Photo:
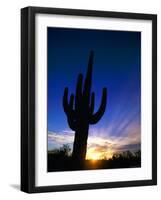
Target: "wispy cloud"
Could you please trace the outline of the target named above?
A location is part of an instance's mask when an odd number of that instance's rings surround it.
[[[61,147],[63,144],[69,144],[72,148],[72,144],[74,140],[74,132],[70,131],[69,132],[65,130],[66,131],[58,132],[48,131],[48,150],[51,150],[52,149]]]
[[[141,143],[141,136],[139,127],[135,126],[136,127],[132,126],[127,129],[128,133],[123,134],[119,136],[116,136],[108,134],[108,129],[92,129],[89,135],[88,140],[87,152],[87,156],[92,153],[94,154],[99,153],[99,157],[103,157],[110,158],[114,153],[129,150],[133,151],[139,149],[140,149]],[[74,132],[69,130],[64,130],[61,132],[55,132],[49,131],[48,134],[48,149],[57,148],[63,145],[64,144],[69,144],[72,150],[74,138]]]

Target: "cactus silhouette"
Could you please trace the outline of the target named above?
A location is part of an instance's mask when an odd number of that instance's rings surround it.
[[[83,75],[81,74],[78,75],[76,90],[76,94],[71,94],[69,100],[68,99],[68,87],[65,88],[64,93],[63,100],[63,104],[64,112],[66,113],[68,124],[71,129],[75,131],[75,135],[73,147],[72,158],[79,161],[84,161],[86,156],[87,147],[87,143],[89,127],[90,124],[95,124],[100,120],[104,113],[106,108],[107,96],[107,89],[103,87],[103,90],[101,102],[100,106],[97,112],[94,112],[95,97],[95,93],[93,91],[91,94],[92,77],[92,73],[93,61],[94,53],[95,52],[91,51],[89,57],[87,73],[84,82],[84,86],[83,83]]]

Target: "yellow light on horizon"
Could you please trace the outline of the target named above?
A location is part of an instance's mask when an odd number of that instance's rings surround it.
[[[97,149],[93,148],[90,148],[88,149],[87,150],[86,159],[89,160],[98,160],[107,159],[107,160],[111,158],[113,154],[113,151],[109,150],[105,152],[106,151],[100,152],[95,150]]]
[[[87,154],[87,159],[92,160],[99,160],[100,158],[100,157],[99,153],[92,153],[88,155]]]

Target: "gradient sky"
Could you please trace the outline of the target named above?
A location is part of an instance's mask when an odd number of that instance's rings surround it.
[[[48,150],[62,146],[64,144],[68,144],[72,147],[74,136],[74,132],[68,127],[66,116],[63,110],[62,101],[63,94],[65,86],[69,88],[69,93],[75,93],[77,77],[79,73],[83,73],[85,75],[87,68],[89,54],[90,50],[94,50],[94,59],[92,83],[92,89],[95,93],[95,112],[100,104],[103,87],[107,87],[108,93],[106,110],[100,121],[95,125],[91,125],[89,130],[88,147],[88,151],[99,152],[104,152],[100,155],[107,154],[112,155],[115,151],[134,150],[140,149],[141,127],[140,115],[141,109],[141,104],[140,100],[141,96],[141,32],[116,31],[79,29],[59,28],[48,27]]]

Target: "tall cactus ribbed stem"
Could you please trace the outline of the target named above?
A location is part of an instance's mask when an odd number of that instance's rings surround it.
[[[73,151],[72,155],[73,159],[78,160],[80,161],[85,160],[87,148],[87,142],[88,136],[89,124],[95,124],[100,120],[103,115],[105,111],[107,99],[107,89],[103,88],[101,103],[99,108],[97,112],[94,113],[95,95],[94,91],[91,93],[92,78],[92,74],[93,60],[94,54],[92,50],[90,53],[87,72],[83,85],[83,75],[81,74],[78,75],[76,90],[76,94],[71,94],[69,100],[68,99],[68,88],[66,87],[64,91],[63,102],[63,106],[65,114],[66,112],[68,123],[70,128],[75,131],[75,135],[73,147]]]

